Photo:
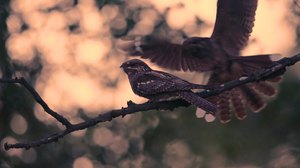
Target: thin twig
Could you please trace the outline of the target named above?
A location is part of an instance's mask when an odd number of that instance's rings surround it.
[[[48,114],[50,115],[62,124],[67,128],[72,126],[72,125],[66,118],[49,108],[49,107],[46,103],[40,96],[37,92],[25,79],[21,77],[22,78],[6,79],[0,79],[0,82],[3,83],[18,83],[25,87],[31,94],[33,96],[37,103],[39,103]]]
[[[5,143],[5,149],[8,150],[14,148],[23,148],[27,149],[58,141],[60,139],[72,132],[88,128],[102,122],[110,121],[114,118],[122,116],[123,117],[129,114],[132,114],[138,112],[145,112],[151,110],[172,110],[178,107],[186,107],[190,105],[190,104],[180,99],[175,100],[156,102],[148,102],[140,104],[136,104],[131,101],[127,103],[128,107],[110,111],[88,120],[80,123],[67,126],[65,130],[54,134],[45,138],[39,139],[35,141],[20,143],[11,144]],[[204,98],[220,94],[222,92],[242,85],[247,83],[269,79],[282,74],[286,71],[286,67],[294,65],[296,62],[300,61],[300,53],[294,56],[289,58],[284,58],[278,61],[274,62],[274,64],[268,68],[262,70],[252,75],[231,81],[221,85],[215,88],[215,89],[203,91],[198,93],[198,95]],[[20,81],[16,82],[14,78],[9,80],[0,80],[0,82],[9,83],[19,83],[26,87],[36,100],[39,103],[44,107],[42,104],[47,104],[37,98],[37,92],[31,87],[33,89],[28,89],[28,86],[21,83]],[[52,114],[52,116],[62,123],[70,123],[69,121],[59,114],[55,113],[57,116]],[[68,122],[62,121],[62,118],[67,121]]]

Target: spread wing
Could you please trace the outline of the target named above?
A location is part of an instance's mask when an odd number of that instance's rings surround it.
[[[196,52],[180,44],[176,44],[169,41],[165,39],[155,37],[151,37],[147,36],[149,37],[134,39],[136,40],[127,40],[127,42],[123,41],[121,45],[121,42],[118,47],[125,51],[131,56],[141,56],[142,58],[149,59],[156,64],[162,67],[174,70],[206,71],[210,70],[216,65],[208,62],[213,62],[211,57],[204,56],[200,54],[195,55],[190,52]],[[203,46],[202,52],[205,52],[206,46]],[[201,45],[198,49],[201,50]]]
[[[227,52],[231,55],[238,55],[241,49],[246,45],[253,27],[254,26],[255,14],[257,7],[257,0],[218,0],[217,9],[217,14],[216,21],[213,33],[211,39],[221,45],[225,50]]]

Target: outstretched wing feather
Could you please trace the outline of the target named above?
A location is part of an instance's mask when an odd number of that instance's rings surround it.
[[[240,52],[246,45],[253,27],[255,19],[255,13],[257,8],[257,4],[258,0],[218,0],[217,11],[216,21],[213,33],[211,37],[213,41],[214,41],[221,45],[224,49],[227,52],[231,55],[239,55]]]

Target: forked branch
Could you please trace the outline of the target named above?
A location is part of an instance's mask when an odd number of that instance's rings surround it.
[[[181,99],[172,100],[168,101],[154,102],[148,102],[140,104],[136,104],[128,100],[127,107],[106,112],[107,113],[100,114],[96,117],[80,123],[74,124],[70,123],[70,121],[63,116],[58,113],[51,110],[45,102],[40,96],[34,88],[23,78],[16,78],[14,79],[0,79],[0,83],[18,83],[25,87],[39,104],[42,106],[45,111],[59,122],[65,126],[65,130],[56,133],[44,138],[39,139],[34,141],[19,143],[11,144],[5,143],[5,149],[8,150],[14,148],[23,148],[27,149],[58,141],[59,139],[64,137],[72,132],[88,128],[102,122],[110,121],[115,118],[122,116],[123,117],[129,114],[132,114],[138,112],[146,112],[150,110],[173,110],[178,107],[186,107],[190,105],[190,104]],[[267,68],[254,73],[252,75],[231,81],[216,87],[211,90],[206,90],[198,93],[198,95],[204,98],[217,95],[224,91],[234,88],[247,83],[259,81],[268,79],[276,76],[281,75],[286,71],[286,67],[291,66],[300,61],[300,53],[292,57],[282,59],[278,61],[274,62],[274,64]]]

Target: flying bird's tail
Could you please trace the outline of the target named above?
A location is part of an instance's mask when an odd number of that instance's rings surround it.
[[[217,105],[218,109],[218,114],[222,123],[228,123],[231,119],[231,115],[235,114],[238,119],[242,120],[247,116],[246,111],[247,107],[251,109],[251,111],[258,112],[263,109],[266,105],[265,101],[262,96],[266,96],[270,97],[276,95],[276,89],[271,83],[276,83],[281,80],[281,76],[275,76],[274,78],[263,81],[249,83],[221,93],[219,95],[208,98],[209,101]],[[239,64],[241,68],[241,75],[250,75],[256,72],[273,64],[274,58],[278,57],[278,55],[260,55],[256,56],[250,56],[244,57],[240,56],[236,57],[232,57],[232,61]],[[223,74],[213,73],[207,85],[218,85],[227,82],[221,79]],[[237,76],[232,76],[231,81],[239,77]]]
[[[281,58],[283,58],[278,54],[266,54],[262,55],[244,56],[237,56],[231,57],[231,60],[239,64],[242,68],[242,70],[244,75],[248,75],[252,74],[257,71],[261,69],[261,68],[265,68],[273,64],[273,63]],[[281,76],[276,76],[278,77],[275,77],[267,80],[273,82],[278,82],[281,80]]]
[[[262,82],[252,83],[241,86],[228,91],[223,92],[219,95],[208,98],[208,99],[211,103],[216,104],[218,109],[217,113],[220,118],[221,123],[226,123],[230,121],[231,119],[231,115],[234,113],[236,117],[240,120],[242,120],[247,117],[246,111],[246,107],[250,108],[253,112],[258,112],[263,109],[266,105],[266,104],[262,96],[263,95],[268,96],[272,96],[276,94],[276,90],[273,86],[268,83],[264,81]]]
[[[180,92],[178,93],[179,97],[180,97],[186,101],[209,113],[213,115],[217,110],[217,106],[212,103],[208,101],[203,98],[202,98],[196,94],[190,91],[186,91],[184,92]]]

